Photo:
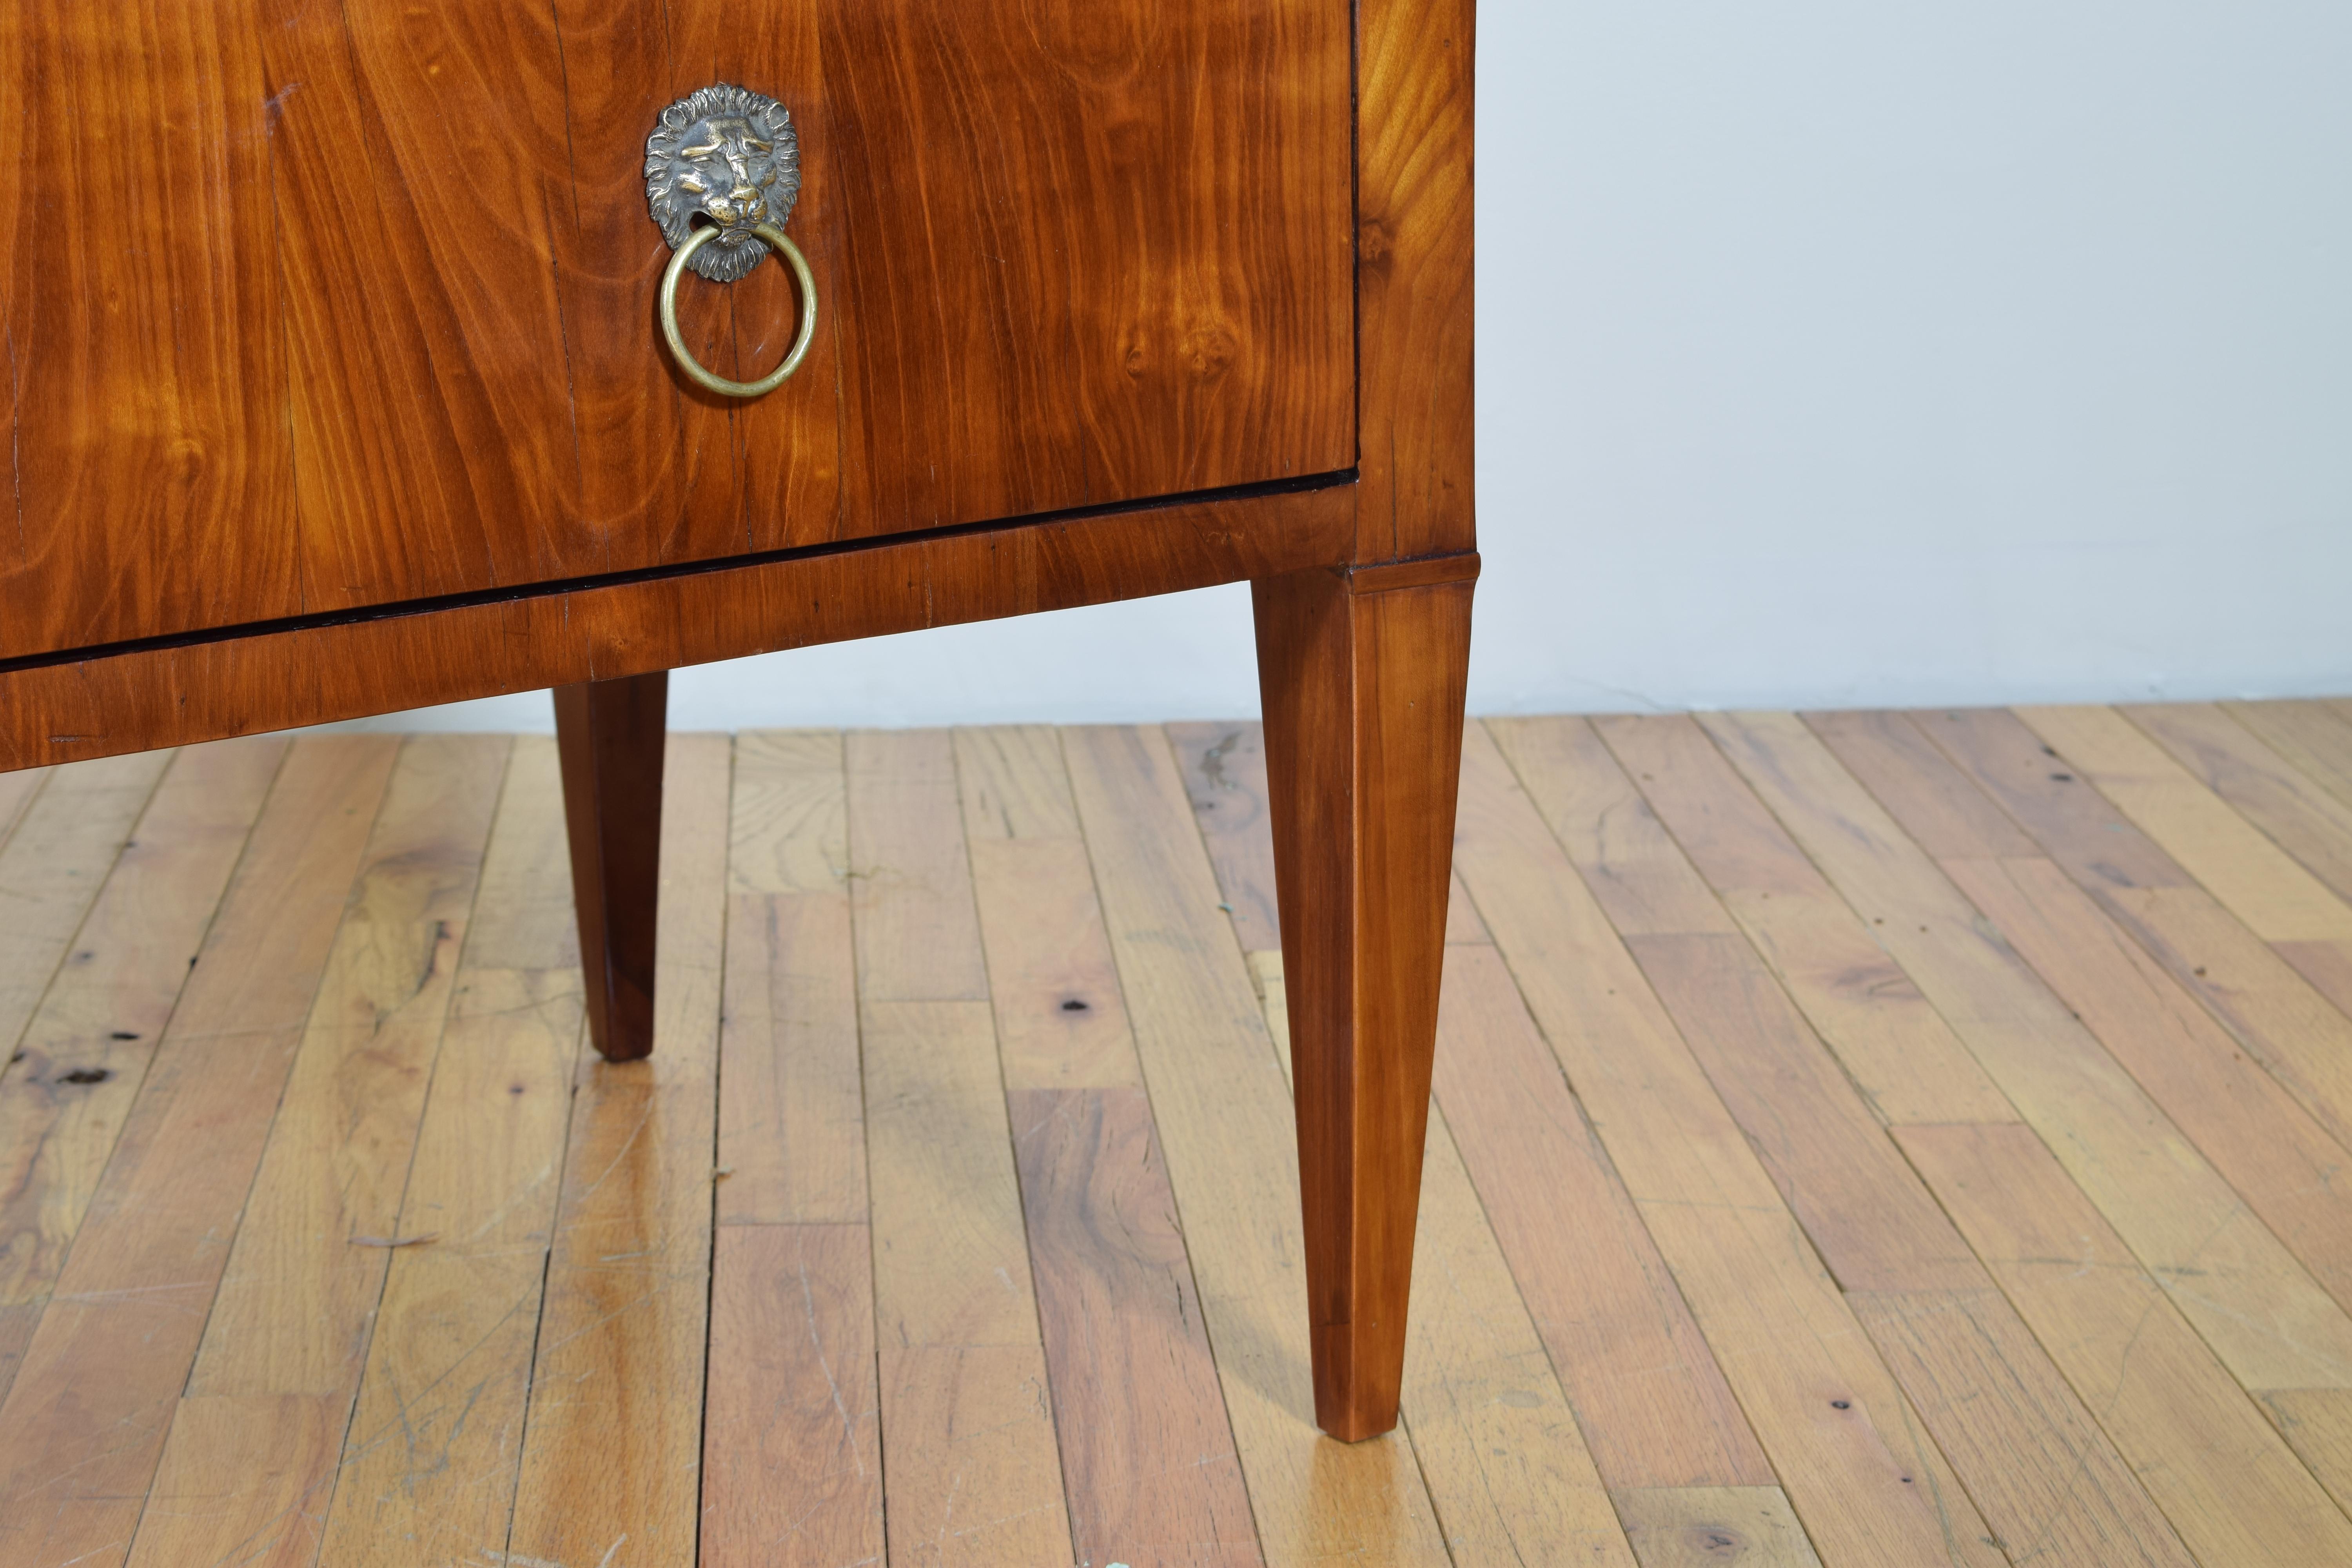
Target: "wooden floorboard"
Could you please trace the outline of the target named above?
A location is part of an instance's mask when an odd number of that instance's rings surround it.
[[[2352,1563],[2352,704],[2319,701],[1488,721],[1469,727],[1401,1426],[1351,1447],[1313,1430],[1284,981],[1257,725],[675,735],[668,763],[656,1052],[610,1065],[587,1051],[554,746],[541,736],[266,738],[0,777],[0,1563],[602,1568],[650,1564],[1219,1568],[1325,1563],[1876,1568],[1885,1563]]]

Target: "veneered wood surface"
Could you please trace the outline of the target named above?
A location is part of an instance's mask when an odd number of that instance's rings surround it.
[[[1473,145],[1475,0],[1360,0],[1357,6],[1356,285],[1360,342],[1358,515],[1355,561],[1385,562],[1469,550],[1475,545]]]
[[[249,621],[299,613],[305,602],[299,545],[272,182],[278,104],[265,85],[262,7],[252,2],[188,6],[165,0],[45,0],[12,9],[0,33],[0,290],[8,362],[0,404],[9,421],[14,524],[0,545],[0,658],[199,625]]]
[[[1449,892],[1454,808],[1469,655],[1472,584],[1468,580],[1359,595],[1340,574],[1307,573],[1253,584],[1269,799],[1283,922],[1284,970],[1290,1013],[1318,1424],[1352,1442],[1385,1431],[1396,1421]]]
[[[477,602],[444,610],[300,626],[226,640],[118,651],[92,659],[0,669],[0,771],[491,695],[625,676],[772,650],[1170,592],[1345,562],[1354,521],[1350,489],[1331,485],[900,540],[856,552],[826,551],[733,567]]]
[[[606,1060],[637,1060],[652,1049],[656,1015],[655,977],[667,671],[657,671],[614,680],[570,684],[552,691],[557,735],[564,778],[565,809],[591,1040]]]
[[[1350,12],[1334,0],[964,6],[919,0],[744,8],[718,0],[522,1],[228,0],[196,7],[91,0],[32,5],[11,25],[0,76],[22,108],[0,132],[13,479],[21,522],[0,558],[0,658],[1320,473],[1354,464]],[[721,78],[776,95],[800,117],[806,196],[787,225],[819,276],[817,348],[794,380],[756,405],[730,405],[688,388],[658,342],[652,296],[668,253],[644,204],[645,135],[672,100]],[[794,324],[780,265],[725,293],[691,279],[681,306],[686,330],[718,369],[769,363]]]

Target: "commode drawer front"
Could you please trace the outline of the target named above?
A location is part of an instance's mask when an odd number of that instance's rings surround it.
[[[0,531],[0,658],[1339,470],[1354,464],[1349,7],[1340,0],[20,0],[0,68],[15,111],[0,117],[13,481],[16,518]],[[723,83],[776,101],[797,140],[798,192],[780,229],[805,258],[816,309],[803,357],[782,384],[748,400],[706,391],[665,342],[656,299],[672,250],[648,204],[648,143],[667,108]],[[674,297],[680,347],[718,378],[756,382],[800,337],[804,291],[774,259],[723,284],[685,275]],[[723,163],[743,152],[706,137],[681,150]]]

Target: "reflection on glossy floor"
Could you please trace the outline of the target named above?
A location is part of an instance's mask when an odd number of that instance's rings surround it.
[[[1522,1563],[2336,1563],[2352,1547],[2352,703],[1493,721],[1470,728],[1403,1427],[1351,1448],[1313,1432],[1263,770],[1251,726],[678,736],[670,747],[659,1048],[648,1064],[585,1059],[552,742],[496,736],[258,740],[0,778],[0,1564],[820,1564]]]

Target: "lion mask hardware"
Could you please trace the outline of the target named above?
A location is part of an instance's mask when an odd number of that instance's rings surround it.
[[[783,226],[797,198],[800,182],[796,133],[786,110],[773,99],[722,82],[697,90],[664,110],[647,142],[645,173],[650,210],[673,251],[687,243],[698,213],[722,232],[690,258],[693,270],[711,281],[730,282],[754,269],[769,248],[751,232],[760,223]]]

